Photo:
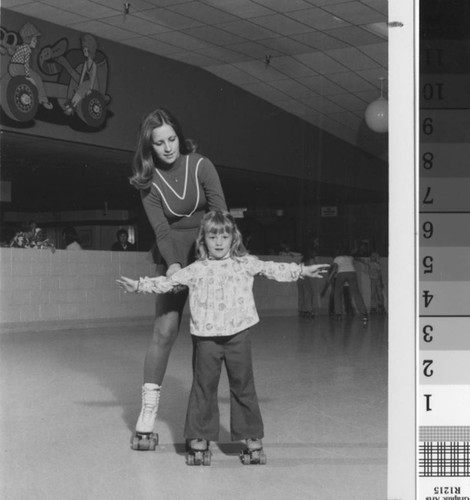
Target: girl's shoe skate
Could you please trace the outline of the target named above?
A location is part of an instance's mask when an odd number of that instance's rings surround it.
[[[211,453],[209,449],[209,442],[204,439],[191,439],[188,443],[187,461],[186,459],[187,465],[202,465],[207,466],[211,465]]]
[[[154,429],[160,396],[160,386],[156,384],[150,384],[148,383],[143,385],[142,390],[142,407],[136,426],[136,431],[131,444],[131,449],[145,451],[150,450],[154,450],[158,444],[158,434],[154,433]]]
[[[263,465],[267,463],[267,458],[263,450],[262,443],[261,439],[253,438],[247,438],[246,441],[246,447],[240,451],[240,458],[241,462],[245,465],[255,464],[259,464]]]

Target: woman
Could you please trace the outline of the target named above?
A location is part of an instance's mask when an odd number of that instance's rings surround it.
[[[143,205],[150,223],[155,233],[158,250],[167,267],[166,276],[170,276],[193,261],[194,246],[201,220],[207,210],[227,210],[226,204],[218,175],[214,166],[208,159],[190,150],[177,120],[167,110],[160,108],[148,114],[141,124],[138,144],[132,165],[133,175],[130,180],[131,184],[140,191]],[[153,330],[153,336],[145,358],[142,394],[142,408],[136,426],[136,433],[132,445],[132,449],[155,449],[159,436],[153,433],[157,413],[161,387],[168,362],[170,352],[178,333],[182,313],[187,296],[187,291],[180,292],[156,297],[156,317]]]

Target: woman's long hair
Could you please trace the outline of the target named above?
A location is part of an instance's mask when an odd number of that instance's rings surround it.
[[[206,213],[202,220],[196,242],[196,256],[199,260],[208,259],[209,253],[205,241],[205,236],[208,234],[219,234],[226,233],[232,235],[232,241],[230,249],[230,257],[234,258],[243,257],[248,253],[243,243],[241,234],[232,215],[225,211],[211,211]]]
[[[158,108],[151,112],[142,120],[139,131],[139,136],[137,148],[133,158],[132,167],[133,174],[130,180],[131,185],[140,190],[144,190],[149,188],[153,179],[154,169],[156,166],[156,160],[152,145],[152,134],[153,130],[166,124],[173,128],[179,140],[179,144],[180,154],[188,154],[189,152],[185,138],[181,128],[176,118],[168,111],[162,108]]]

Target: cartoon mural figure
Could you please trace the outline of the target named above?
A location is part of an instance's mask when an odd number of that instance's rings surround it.
[[[102,128],[107,117],[107,106],[112,98],[106,94],[108,78],[108,62],[104,53],[98,50],[96,39],[92,35],[85,34],[80,38],[81,49],[68,49],[69,40],[62,38],[52,45],[47,45],[40,50],[37,62],[39,70],[45,75],[45,80],[35,71],[31,70],[29,63],[32,50],[36,47],[37,39],[41,34],[31,23],[26,23],[20,31],[24,44],[17,46],[17,37],[1,28],[1,39],[2,53],[6,52],[13,56],[9,62],[7,57],[1,57],[2,70],[1,87],[1,106],[6,115],[17,122],[29,122],[36,116],[39,103],[48,109],[55,108],[49,99],[55,99],[63,112],[68,116],[75,115],[92,130]],[[49,119],[54,119],[52,113]],[[28,65],[23,64],[27,60]]]
[[[81,37],[81,44],[85,60],[82,70],[79,82],[78,87],[70,102],[66,104],[64,110],[67,115],[70,115],[74,113],[78,103],[85,97],[91,94],[92,90],[96,90],[98,88],[97,81],[97,65],[94,59],[97,47],[96,39],[90,35],[86,34]]]
[[[53,105],[48,99],[41,76],[30,67],[30,60],[33,49],[36,49],[38,38],[41,34],[37,28],[32,23],[27,23],[20,29],[20,33],[23,43],[17,47],[11,58],[8,68],[8,72],[12,77],[19,76],[23,76],[35,85],[38,91],[38,97],[39,103],[43,105],[46,109],[52,109]]]

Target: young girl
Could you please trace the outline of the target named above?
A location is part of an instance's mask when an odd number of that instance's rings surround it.
[[[247,330],[259,321],[252,291],[254,276],[258,274],[277,281],[294,281],[304,277],[319,278],[328,266],[323,264],[307,266],[291,263],[266,262],[248,254],[243,245],[241,235],[232,216],[228,212],[211,211],[203,217],[196,242],[198,260],[169,277],[143,278],[136,280],[123,277],[116,282],[126,291],[145,293],[166,293],[181,285],[189,287],[190,330],[195,339],[195,356],[193,382],[189,399],[184,434],[189,446],[188,464],[210,464],[209,442],[218,440],[219,430],[219,415],[217,393],[223,359],[226,366],[230,388],[231,416],[231,437],[233,441],[246,439],[246,448],[241,455],[242,463],[265,463],[266,459],[262,450],[263,424],[254,383],[250,341]]]

